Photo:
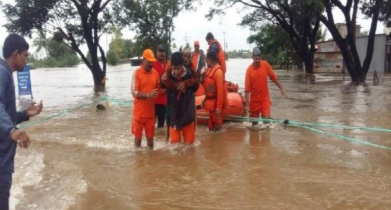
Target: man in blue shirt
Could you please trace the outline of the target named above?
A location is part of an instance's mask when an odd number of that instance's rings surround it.
[[[23,131],[17,129],[17,124],[27,121],[31,117],[38,115],[43,109],[42,101],[38,104],[32,103],[27,110],[21,112],[17,112],[15,98],[15,88],[12,74],[16,71],[22,71],[27,63],[29,45],[23,37],[15,34],[10,34],[5,40],[3,47],[3,56],[5,60],[0,59],[0,210],[9,210],[9,203],[10,191],[12,183],[12,175],[14,171],[14,158],[17,145],[23,148],[27,148],[30,143],[30,137]]]

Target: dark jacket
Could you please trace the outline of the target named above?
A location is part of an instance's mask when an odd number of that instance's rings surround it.
[[[21,112],[17,112],[16,108],[15,95],[15,91],[14,82],[11,70],[7,64],[3,59],[0,59],[0,172],[13,173],[14,171],[14,158],[16,150],[17,143],[10,138],[11,131],[17,127],[17,124],[21,123],[24,121],[28,120],[26,111]]]
[[[196,71],[198,75],[198,78],[201,78],[201,71],[204,66],[205,68],[206,62],[206,57],[203,51],[201,50],[199,50],[199,57]],[[191,61],[193,58],[192,56]]]
[[[189,124],[195,121],[196,117],[195,112],[196,112],[195,103],[195,93],[198,89],[199,85],[198,82],[191,86],[188,86],[184,94],[175,88],[169,88],[165,85],[172,82],[176,83],[180,82],[170,73],[168,77],[167,81],[161,81],[162,88],[167,88],[167,98],[168,96],[167,105],[169,108],[169,116],[168,125],[176,129],[180,129]],[[190,69],[185,68],[185,72],[181,78],[181,82],[182,81],[190,80],[196,72]]]

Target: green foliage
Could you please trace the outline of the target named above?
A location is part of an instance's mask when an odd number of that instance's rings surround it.
[[[95,85],[101,85],[106,73],[106,64],[104,61],[102,67],[99,62],[98,55],[105,56],[102,48],[99,43],[102,33],[110,32],[111,26],[115,24],[119,24],[114,16],[115,12],[112,10],[114,3],[122,5],[122,1],[116,0],[15,0],[13,4],[6,4],[2,6],[3,11],[8,21],[4,26],[9,32],[16,32],[22,35],[26,35],[31,36],[34,29],[41,30],[43,29],[53,35],[57,41],[62,41],[72,48],[82,59],[87,66],[91,70],[94,79]],[[87,44],[88,49],[91,54],[89,61],[79,47],[84,44]],[[69,61],[74,60],[70,58]]]
[[[37,37],[37,38],[33,40],[33,47],[34,45],[37,49],[36,48],[36,53],[40,52],[42,49],[47,50],[47,39],[44,31],[43,30],[39,30],[39,37]]]
[[[118,64],[120,60],[120,58],[116,52],[112,49],[109,49],[107,53],[107,61],[109,64],[114,66]]]
[[[53,58],[58,59],[64,56],[69,55],[76,55],[74,51],[67,45],[63,42],[59,42],[53,39],[49,39],[48,41],[47,39],[47,44],[48,56]]]
[[[107,53],[107,60],[108,64],[113,65],[113,66],[123,62],[127,62],[130,57],[132,57],[133,53],[135,50],[134,48],[135,46],[131,40],[126,40],[122,39],[122,34],[120,30],[114,27],[113,28],[113,34],[114,34],[113,38],[110,43],[108,52]]]
[[[385,24],[387,27],[391,27],[391,0],[384,0],[381,7],[379,17],[379,21],[385,23]],[[372,18],[373,16],[373,8],[375,4],[375,1],[369,1],[367,0],[363,2],[361,6],[361,10],[364,15],[369,18]]]
[[[58,60],[52,57],[49,57],[44,59],[38,60],[34,60],[34,61],[30,59],[29,62],[32,64],[32,68],[46,68],[73,67],[78,65],[80,61],[78,57],[75,55],[67,55]]]
[[[291,64],[296,64],[302,62],[299,56],[298,57],[291,45],[289,34],[288,34],[282,29],[280,25],[276,24],[268,24],[261,27],[258,33],[253,35],[248,38],[248,42],[255,45],[259,47],[262,53],[262,57],[266,60],[273,65],[277,65],[276,64],[288,66]]]
[[[320,25],[320,21],[319,17],[324,11],[323,1],[317,0],[265,0],[261,1],[245,0],[214,0],[216,8],[211,8],[207,17],[211,18],[215,15],[225,14],[225,8],[229,5],[239,4],[253,9],[244,16],[240,24],[241,26],[249,27],[251,31],[259,32],[261,37],[263,36],[261,30],[268,24],[279,25],[283,34],[288,35],[289,41],[291,45],[290,49],[294,49],[295,52],[306,65],[306,73],[313,73],[313,61],[311,58],[314,50],[318,32]],[[281,48],[276,48],[270,57],[275,62],[288,62],[291,52]],[[264,56],[268,56],[266,53]]]
[[[231,51],[225,52],[226,58],[228,57],[229,59],[234,58],[251,58],[251,52],[247,50],[233,50],[235,51]]]
[[[134,50],[134,46],[135,46],[133,42],[132,41],[132,40],[125,39],[124,51],[127,52],[121,57],[124,58],[130,58],[134,56],[135,55]]]
[[[58,42],[52,38],[45,41],[47,44],[48,57],[44,59],[41,60],[35,59],[30,60],[31,63],[33,63],[32,67],[37,68],[44,68],[65,67],[73,67],[79,64],[79,59],[75,52],[67,45],[63,42]]]
[[[169,0],[159,1],[141,0],[137,1],[131,0],[123,0],[123,5],[117,4],[114,10],[118,12],[116,16],[120,18],[125,24],[129,23],[133,23],[135,24],[130,26],[133,31],[134,29],[136,33],[134,50],[131,54],[136,55],[141,55],[143,50],[149,48],[153,50],[157,50],[158,45],[162,44],[168,53],[169,55],[171,51],[172,33],[175,29],[173,19],[178,16],[179,12],[185,9],[193,9],[194,0]]]

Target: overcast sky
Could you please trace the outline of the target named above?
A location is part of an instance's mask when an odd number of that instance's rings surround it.
[[[177,46],[184,45],[186,36],[190,44],[195,40],[200,40],[201,48],[205,50],[207,46],[205,39],[207,32],[212,32],[216,38],[223,43],[224,37],[224,32],[226,32],[225,37],[225,41],[227,42],[228,50],[250,49],[254,46],[250,46],[247,42],[247,37],[251,35],[250,29],[237,26],[244,14],[241,6],[238,6],[228,9],[225,16],[221,16],[215,17],[212,21],[208,21],[205,16],[213,4],[212,0],[198,7],[197,11],[193,12],[184,11],[174,20],[175,30],[173,33],[173,37]],[[1,10],[0,13],[0,41],[1,45],[8,34],[3,26],[6,20]],[[369,31],[371,20],[365,20],[361,14],[358,15],[358,24],[362,25],[362,30]],[[105,44],[110,42],[112,36],[107,36],[107,42],[106,41],[106,36],[101,37],[101,45],[106,50],[108,46]],[[124,28],[123,33],[123,38],[133,38],[134,33]],[[336,9],[335,16],[336,14],[335,21],[340,23],[344,21],[342,14]],[[383,24],[378,24],[377,33],[383,33],[384,29]],[[0,0],[4,3],[14,3],[14,0]],[[83,45],[82,51],[86,52],[87,48]],[[32,41],[27,40],[31,45]]]

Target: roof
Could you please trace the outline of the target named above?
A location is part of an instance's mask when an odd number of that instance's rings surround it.
[[[321,41],[315,43],[317,44],[321,43],[334,42],[334,39],[326,41]],[[356,39],[365,38],[370,37],[368,36],[356,36]],[[388,36],[385,34],[375,34],[375,38],[377,36]]]

